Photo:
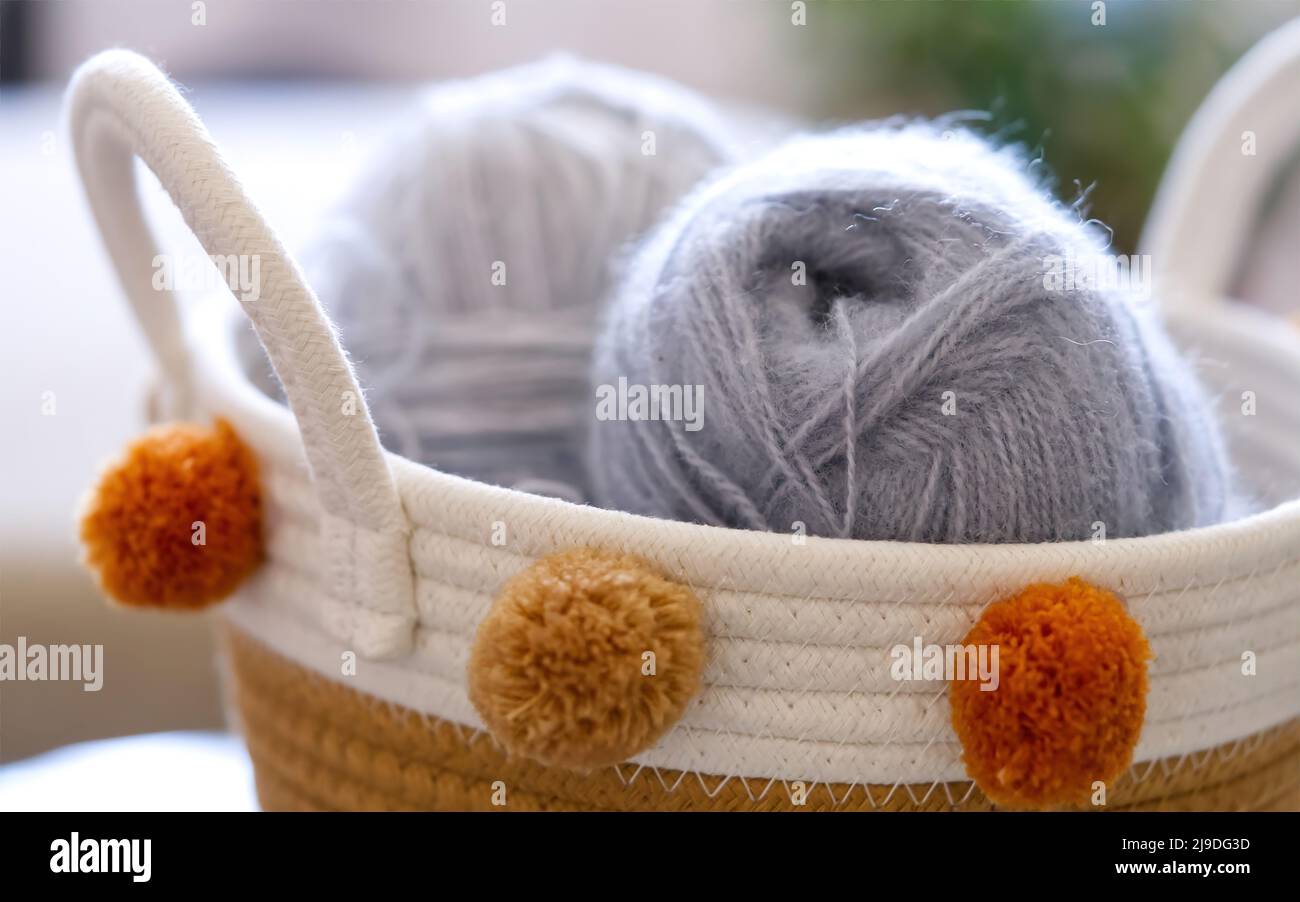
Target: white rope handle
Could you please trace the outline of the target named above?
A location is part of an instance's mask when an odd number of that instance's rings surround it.
[[[242,189],[194,111],[160,70],[138,54],[114,49],[91,58],[73,75],[66,104],[76,160],[94,215],[126,294],[174,393],[172,410],[188,410],[193,376],[173,296],[152,286],[157,246],[145,220],[137,194],[133,159],[138,156],[156,175],[207,253],[259,260],[260,282],[256,296],[239,298],[276,370],[298,423],[323,514],[322,531],[332,597],[324,602],[326,626],[361,655],[379,657],[404,653],[410,647],[416,611],[409,559],[409,526],[362,393],[328,321],[296,265]]]
[[[1192,119],[1174,151],[1159,188],[1141,240],[1142,253],[1150,255],[1166,303],[1218,304],[1226,294],[1259,206],[1271,184],[1300,143],[1300,19],[1295,19],[1262,39],[1217,84]]]

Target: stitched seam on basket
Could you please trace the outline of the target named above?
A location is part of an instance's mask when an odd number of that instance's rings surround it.
[[[1219,789],[1230,788],[1232,784],[1258,777],[1260,773],[1285,763],[1286,759],[1300,752],[1300,742],[1294,743],[1272,758],[1248,771],[1209,784],[1116,806],[1113,810],[1123,810],[1137,806],[1169,802],[1181,798],[1213,792]],[[1295,790],[1293,785],[1289,791]],[[1193,771],[1200,768],[1193,767]]]
[[[721,730],[692,723],[687,728],[693,731],[732,736],[742,736],[759,739],[769,738],[785,742],[806,743],[821,746],[846,747],[905,746],[922,745],[949,746],[960,748],[960,743],[935,737],[923,740],[887,740],[878,742],[842,741],[784,736],[771,732],[770,728],[758,733],[743,731],[736,729]],[[1244,702],[1237,701],[1213,708],[1189,712],[1183,712],[1176,716],[1161,719],[1145,718],[1143,728],[1183,722],[1241,708]],[[1251,703],[1268,700],[1278,695],[1300,689],[1300,682],[1294,682],[1249,699]],[[1294,710],[1286,716],[1288,720],[1298,715]],[[1286,721],[1280,721],[1262,729],[1266,730]],[[1233,742],[1237,739],[1229,739],[1224,742]]]
[[[1147,633],[1148,638],[1169,638],[1197,632],[1208,632],[1226,625],[1239,626],[1248,626],[1267,617],[1295,608],[1300,608],[1300,597],[1289,596],[1273,606],[1249,611],[1249,617],[1231,616],[1226,619],[1198,623],[1181,628]],[[711,633],[713,637],[763,643],[768,646],[785,645],[794,645],[816,649],[831,649],[884,650],[886,646],[841,645],[827,642],[803,642],[796,639],[780,639],[768,638],[747,633],[716,633]],[[417,573],[416,595],[420,594],[420,583],[470,594],[477,598],[491,600],[491,593],[483,589],[472,589],[457,582]],[[317,586],[322,586],[317,573],[306,570],[301,562],[280,556],[273,556],[267,563],[286,569]],[[949,602],[927,602],[910,605],[908,610],[914,612],[923,607],[956,607],[966,611],[973,611],[985,604]],[[476,630],[472,629],[462,633],[456,633],[451,630],[441,630],[417,621],[417,629],[449,636],[472,637]],[[861,607],[897,607],[903,603],[875,602],[861,602]],[[743,593],[764,598],[798,598],[793,595],[776,595],[757,593]],[[856,604],[855,600],[835,599],[837,603]],[[1157,593],[1146,594],[1143,601],[1155,597]],[[1179,592],[1183,595],[1192,590],[1191,586]],[[1168,671],[1172,673],[1187,672],[1185,667],[1182,671]],[[1282,564],[1273,573],[1281,572]],[[1224,658],[1222,663],[1236,659]]]
[[[874,691],[858,689],[844,690],[832,690],[800,687],[796,690],[785,687],[726,683],[711,681],[705,684],[711,687],[762,691],[828,693],[847,695],[877,695],[892,698],[898,695],[926,694],[926,689],[911,690],[898,688]],[[769,647],[781,645],[797,646],[798,650],[817,649],[852,650],[879,654],[883,667],[888,651],[897,642],[887,646],[831,645],[770,640],[751,640]],[[1163,681],[1240,662],[1240,654],[1231,654],[1226,657],[1188,667],[1155,671],[1152,675],[1152,681]],[[476,631],[464,633],[441,629],[419,623],[415,629],[420,636],[445,638],[467,646],[473,642]],[[1300,645],[1300,628],[1294,634],[1287,636],[1274,645],[1261,645],[1251,649],[1258,654],[1275,652]],[[422,659],[412,656],[408,670],[433,676],[448,682],[454,682],[437,671],[420,665]],[[736,640],[733,636],[710,634],[710,640]],[[1154,638],[1166,639],[1172,634],[1155,634]],[[1238,625],[1248,625],[1254,621],[1234,621]],[[454,685],[465,685],[462,681]]]
[[[508,547],[489,545],[485,542],[464,538],[412,523],[411,536],[411,558],[415,563],[416,573],[422,576],[420,555],[415,553],[416,539],[422,532],[435,543],[448,542],[471,546],[474,550],[485,551],[521,561],[525,565],[537,560],[536,556],[523,554]],[[1202,584],[1189,584],[1181,589],[1158,589],[1148,593],[1138,593],[1145,599],[1167,594],[1181,594],[1194,589],[1207,589],[1215,585],[1230,585],[1256,577],[1259,568],[1257,564],[1250,573],[1239,573],[1220,581],[1209,581]],[[748,590],[737,590],[730,586],[696,584],[707,589],[730,589],[748,594],[767,594],[777,598],[790,598],[805,600],[804,596],[796,593],[752,593]],[[1300,553],[1280,560],[1275,569],[1300,565]],[[881,599],[883,604],[911,604],[910,599],[897,600]],[[830,600],[858,600],[853,598],[826,597]],[[643,554],[634,550],[628,550],[630,554]]]
[[[806,687],[792,688],[773,686],[761,686],[708,681],[702,684],[707,688],[749,692],[779,693],[784,695],[795,694],[806,694],[811,696],[828,695],[865,698],[880,697],[888,701],[897,698],[911,698],[928,694],[924,689],[901,691],[872,691],[861,689],[823,689]],[[1230,663],[1240,663],[1240,658],[1235,656],[1201,667],[1187,668],[1176,671],[1166,671],[1150,676],[1150,685],[1163,685],[1172,679],[1194,673],[1199,670],[1212,670]],[[1300,636],[1278,646],[1254,649],[1261,653],[1295,648],[1300,649]],[[1252,695],[1247,701],[1252,701],[1257,698],[1266,698],[1283,689],[1300,687],[1300,683],[1292,683],[1281,687],[1276,687],[1259,696]],[[412,667],[415,672],[435,677],[445,682],[450,682],[434,672]],[[1226,707],[1235,707],[1241,704],[1240,700]],[[1203,713],[1198,710],[1192,710],[1189,715]],[[1226,708],[1206,709],[1218,711]]]
[[[900,695],[907,696],[929,694],[927,689],[906,690],[900,687],[888,690],[842,689],[823,689],[801,686],[796,689],[780,686],[767,686],[710,681],[704,684],[711,688],[767,692],[847,695],[871,697],[878,696],[892,699]],[[1238,653],[1220,659],[1174,670],[1161,670],[1152,674],[1151,681],[1163,683],[1174,678],[1209,670],[1241,662]],[[879,653],[883,659],[886,649],[893,646],[859,646],[855,645],[835,646],[813,643],[798,643],[781,641],[745,640],[759,642],[765,645],[797,645],[799,649],[845,649]],[[440,629],[417,623],[416,632],[422,636],[444,638],[466,646],[473,641],[474,632],[463,633]],[[407,671],[429,676],[454,686],[465,686],[464,682],[450,678],[439,671],[422,665],[422,659],[412,656]],[[1300,645],[1300,629],[1294,635],[1288,636],[1274,645],[1262,645],[1253,649],[1258,654],[1275,652]],[[735,639],[730,636],[711,634],[710,639]],[[1169,634],[1157,634],[1157,638],[1167,638]],[[1238,625],[1248,624],[1252,621],[1237,621]]]
[[[1248,779],[1281,763],[1289,756],[1300,750],[1300,743],[1294,743],[1275,757],[1245,773],[1240,773],[1205,787],[1198,787],[1163,796],[1158,796],[1114,807],[1114,811],[1159,803],[1224,787]],[[902,785],[916,806],[923,806],[934,792],[936,787],[942,786],[948,796],[949,808],[965,804],[976,789],[975,784],[968,780],[945,781],[935,780],[921,799],[916,799],[911,787],[924,783],[894,783],[880,805],[887,804]],[[870,788],[883,789],[890,784],[837,783],[832,784],[816,780],[812,786],[823,785],[836,807],[840,807],[850,799],[854,789],[860,787],[873,808],[877,807]],[[1294,724],[1291,720],[1284,724],[1226,743],[1234,752],[1250,740],[1271,738],[1269,734],[1277,735]],[[1203,770],[1208,757],[1198,763],[1190,755],[1179,756],[1178,765],[1166,773],[1167,780],[1184,771],[1196,772]],[[967,786],[966,792],[961,800],[952,800],[950,786]],[[1124,773],[1125,780],[1136,787],[1143,781],[1130,778],[1137,765],[1133,764]],[[847,786],[843,795],[838,801],[831,789],[832,785]],[[676,791],[681,781],[677,781],[669,788],[661,778],[661,784],[668,793]],[[766,796],[775,780],[770,780],[758,800]],[[1293,787],[1276,796],[1281,797],[1285,792],[1294,791]],[[782,779],[781,783],[787,786],[790,781]],[[1219,750],[1221,746],[1206,751],[1213,752]],[[1166,759],[1157,759],[1154,764]]]
[[[924,746],[929,745],[958,748],[958,742],[934,739],[912,741],[892,740],[861,742],[842,742],[834,740],[819,740],[777,736],[768,731],[761,733],[749,733],[730,730],[720,730],[701,726],[691,725],[689,729],[699,732],[705,732],[722,736],[733,736],[745,739],[771,739],[786,743],[794,743],[816,747],[841,748],[847,747],[858,748],[870,748],[900,746]],[[311,673],[318,678],[326,680],[332,685],[347,688],[379,703],[395,704],[372,693],[353,687],[312,670]],[[431,680],[460,688],[464,688],[436,676],[426,674]],[[425,713],[411,708],[404,708],[415,713]],[[268,691],[272,696],[281,697],[277,692]],[[258,683],[263,688],[269,690],[274,688]],[[451,723],[455,723],[444,717],[438,719]]]
[[[790,736],[774,733],[770,727],[758,732],[735,729],[720,729],[691,723],[687,729],[696,732],[726,737],[763,740],[822,749],[862,749],[919,746],[960,751],[960,742],[934,737],[916,740],[889,739],[878,741],[813,739],[802,736]],[[1241,707],[1242,702],[1233,702],[1215,708],[1183,713],[1178,716],[1161,719],[1146,719],[1143,728],[1172,723],[1182,723],[1194,718],[1201,718]],[[1292,683],[1255,697],[1251,702],[1264,701],[1282,693],[1294,691],[1300,683]],[[388,701],[370,693],[330,680],[332,684],[346,688],[367,698],[383,703]],[[1160,755],[1153,759],[1143,759],[1138,763],[1170,757],[1169,755]],[[1242,736],[1219,743],[1213,747],[1240,740]],[[1285,721],[1280,721],[1265,728],[1270,729]],[[319,679],[330,679],[322,675],[315,674]],[[652,751],[658,747],[653,746],[646,751]],[[1295,717],[1293,712],[1288,718]]]
[[[873,597],[869,600],[847,596],[820,596],[814,601],[806,594],[741,589],[728,585],[692,582],[692,587],[704,591],[726,591],[738,596],[751,596],[763,599],[790,600],[796,603],[813,604],[822,601],[840,602],[864,606],[894,606],[905,605],[912,609],[955,607],[965,609],[975,606],[981,607],[988,602],[936,601],[918,602],[912,599],[894,599]],[[1214,588],[1230,587],[1238,583],[1245,583],[1260,576],[1260,569],[1258,565],[1249,572],[1218,580],[1211,579],[1201,583],[1192,582],[1180,587],[1161,588],[1148,592],[1140,592],[1132,597],[1126,596],[1131,603],[1145,603],[1151,599]],[[490,595],[494,587],[482,585],[467,586],[428,572],[420,556],[412,552],[413,570],[418,580],[476,594]],[[523,562],[525,566],[538,559],[502,548],[438,534],[443,538],[470,544],[473,548],[511,556]],[[1263,575],[1273,575],[1287,568],[1300,569],[1300,555],[1283,559]],[[988,593],[991,601],[1001,598],[1003,594]],[[677,579],[670,572],[666,578]]]
[[[843,741],[819,739],[808,739],[801,736],[774,735],[769,727],[760,731],[742,731],[734,729],[717,729],[706,726],[692,725],[689,729],[720,736],[731,736],[739,739],[760,740],[768,739],[783,744],[807,745],[815,748],[830,749],[846,748],[857,750],[877,748],[937,745],[941,749],[948,746],[957,747],[954,742],[941,740],[936,736],[928,740],[907,741],[896,739],[877,741]],[[1240,707],[1241,702],[1236,702],[1203,711],[1184,713],[1177,717],[1147,720],[1148,725],[1180,722],[1190,717],[1202,717]],[[420,672],[420,675],[455,692],[464,693],[463,685],[433,674]],[[1266,700],[1292,687],[1284,686],[1258,697],[1257,700]],[[366,692],[367,697],[383,700],[378,696]],[[779,690],[755,690],[760,691],[779,692]],[[337,685],[347,685],[332,680]],[[810,689],[808,695],[816,695]]]
[[[1235,614],[1224,618],[1169,630],[1147,633],[1148,637],[1174,637],[1199,631],[1211,631],[1230,625],[1248,625],[1266,617],[1295,608],[1300,609],[1300,597],[1287,594],[1282,601],[1268,607]],[[832,643],[779,639],[745,633],[716,633],[712,634],[723,638],[747,640],[771,645],[782,644],[828,648],[853,648],[876,647],[853,644],[836,645]],[[490,605],[493,593],[482,589],[471,589],[453,582],[417,574],[416,594],[418,598],[421,584],[467,593],[478,599],[487,599]],[[927,606],[959,607],[972,613],[985,607],[986,603],[926,603],[909,606],[908,611],[915,613],[921,608]],[[813,600],[805,596],[799,606],[809,610],[816,610],[820,600]],[[873,602],[863,601],[861,607],[887,606],[896,607],[903,603]],[[312,576],[293,563],[286,561],[286,566],[308,576]],[[833,603],[854,604],[858,602],[839,599],[827,600]],[[1154,596],[1148,593],[1143,600]],[[756,595],[759,593],[743,593],[747,595]],[[768,599],[777,596],[761,596]],[[471,631],[461,635],[472,635]]]
[[[1286,612],[1293,608],[1300,610],[1300,595],[1288,597],[1271,607],[1249,611],[1249,617],[1239,616],[1170,630],[1145,632],[1148,638],[1169,638],[1197,632],[1211,632],[1228,625],[1247,626],[1267,617]],[[783,645],[795,645],[800,647],[838,649],[859,649],[883,651],[893,645],[865,645],[854,643],[841,644],[793,639],[779,639],[756,635],[736,633],[723,633],[714,631],[709,634],[717,638],[750,641],[770,646]],[[491,600],[491,594],[485,591],[473,590],[427,577],[421,576],[417,585],[417,596],[420,582],[473,594],[477,598]],[[421,622],[421,629],[435,630],[448,635],[473,636],[474,630],[459,633],[449,630],[442,630]],[[971,603],[971,609],[984,606]],[[816,608],[816,602],[812,602],[807,607]],[[707,612],[715,621],[717,615]],[[299,568],[293,567],[298,572],[306,573]],[[1296,635],[1300,637],[1300,629]]]
[[[727,592],[736,598],[753,597],[760,600],[789,601],[796,607],[815,608],[822,602],[853,605],[860,610],[864,608],[906,606],[908,611],[915,612],[938,608],[956,608],[966,611],[979,610],[1002,595],[988,592],[989,601],[977,602],[924,601],[830,597],[815,598],[794,593],[742,590],[720,585],[711,586],[693,584],[693,588],[711,592]],[[494,590],[483,585],[471,586],[424,570],[418,557],[413,552],[411,556],[418,594],[420,582],[436,588],[445,588],[490,600]],[[1198,630],[1210,630],[1226,624],[1246,622],[1298,605],[1300,598],[1288,596],[1282,602],[1270,607],[1251,611],[1251,620],[1241,621],[1239,617],[1212,620],[1173,630],[1148,634],[1152,636],[1171,636]],[[1157,589],[1128,600],[1133,604],[1145,604],[1152,599],[1211,588],[1210,581],[1200,584],[1190,583],[1181,588]],[[318,575],[304,564],[284,556],[275,556],[270,561],[318,582]],[[1254,579],[1261,575],[1258,566],[1248,574],[1222,580],[1213,584],[1215,591]],[[1300,569],[1300,556],[1283,560],[1264,576],[1274,578],[1284,570]],[[795,640],[776,640],[739,633],[722,635],[728,638],[751,639],[768,643],[788,642],[798,644]],[[493,546],[492,550],[512,555],[527,561],[535,559]],[[828,643],[806,643],[823,647],[861,647],[852,645],[841,646]],[[316,524],[298,523],[294,525],[310,531]]]
[[[925,746],[933,744],[942,747],[959,747],[955,741],[940,739],[937,735],[929,739],[909,740],[890,739],[877,741],[872,740],[844,741],[808,738],[775,734],[768,727],[760,732],[716,728],[692,724],[689,729],[722,736],[733,736],[757,740],[769,739],[785,743],[806,744],[814,747],[834,749],[841,748],[865,749],[898,746]],[[1158,725],[1185,721],[1193,717],[1202,717],[1242,707],[1240,700],[1204,710],[1180,712],[1179,716],[1159,719],[1147,718],[1145,726]],[[465,684],[422,669],[411,668],[415,673],[432,682],[441,684],[463,695]],[[830,694],[846,696],[865,696],[869,693],[851,693],[809,689],[791,690],[767,689],[747,689],[746,691],[780,694],[795,691],[811,696]],[[1250,702],[1263,701],[1283,692],[1295,689],[1297,684],[1287,684],[1250,699]],[[364,692],[367,697],[385,700],[370,692]],[[1164,680],[1173,676],[1167,673],[1158,679]],[[715,684],[706,684],[711,688],[726,688]],[[336,685],[346,686],[346,684],[330,679]],[[318,674],[327,679],[331,678],[322,674]],[[1228,662],[1220,662],[1216,667]]]

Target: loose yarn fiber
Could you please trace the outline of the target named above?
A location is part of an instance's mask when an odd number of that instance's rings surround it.
[[[562,57],[437,87],[426,95],[416,117],[394,138],[304,255],[304,268],[342,334],[386,446],[414,460],[476,480],[573,497],[584,495],[583,445],[588,408],[584,402],[597,310],[621,247],[647,229],[702,176],[729,156],[723,130],[708,105],[687,91],[654,77]]]
[[[1143,535],[1217,522],[1229,501],[1228,468],[1222,440],[1197,382],[1143,302],[1124,290],[1084,287],[1058,291],[1043,279],[1053,259],[1096,256],[1105,242],[1077,213],[1051,201],[1024,156],[961,130],[891,123],[794,140],[694,193],[644,248],[614,300],[594,364],[595,385],[698,386],[703,409],[695,426],[667,416],[597,420],[590,439],[594,494],[601,505],[653,516],[735,527],[842,537],[955,543],[1040,542]]]

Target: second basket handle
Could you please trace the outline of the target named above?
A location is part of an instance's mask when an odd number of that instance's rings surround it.
[[[1190,121],[1169,162],[1142,235],[1142,253],[1149,254],[1163,286],[1161,294],[1173,303],[1213,304],[1226,295],[1230,281],[1250,233],[1251,222],[1271,183],[1300,143],[1300,19],[1295,19],[1261,39],[1218,83]]]
[[[257,297],[238,297],[281,381],[298,424],[323,515],[321,534],[329,597],[324,600],[326,628],[362,656],[387,658],[409,650],[416,614],[408,541],[410,528],[360,388],[328,320],[298,268],[244,192],[194,111],[162,72],[145,58],[125,50],[110,50],[93,57],[77,70],[68,89],[67,106],[75,157],[96,220],[125,291],[171,387],[182,399],[190,398],[192,373],[173,297],[152,287],[157,247],[140,207],[133,164],[137,156],[154,172],[207,253],[256,258],[261,269]]]

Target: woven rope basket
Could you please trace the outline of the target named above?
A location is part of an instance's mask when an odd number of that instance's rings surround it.
[[[1214,527],[1137,539],[1024,546],[938,546],[793,537],[657,521],[483,485],[444,474],[383,451],[340,344],[297,267],[253,206],[192,110],[158,69],[136,55],[114,50],[90,60],[73,79],[68,104],[76,157],[98,225],[161,368],[159,418],[227,418],[258,457],[264,485],[266,562],[221,610],[229,693],[254,761],[261,801],[271,809],[984,809],[993,805],[968,775],[950,717],[947,683],[893,681],[886,650],[921,635],[936,643],[959,642],[989,604],[1030,584],[1080,578],[1117,594],[1150,643],[1149,692],[1132,765],[1107,788],[1107,809],[1297,809],[1300,799],[1300,338],[1278,321],[1223,298],[1254,204],[1300,135],[1292,101],[1300,84],[1300,23],[1258,46],[1209,97],[1174,158],[1145,236],[1174,338],[1192,352],[1221,409],[1236,467],[1264,505],[1260,513]],[[469,699],[466,671],[478,630],[506,582],[546,556],[578,547],[633,553],[700,599],[707,652],[698,691],[668,729],[621,764],[577,772],[504,752]],[[226,297],[192,303],[183,319],[170,293],[152,287],[156,249],[136,199],[134,157],[153,170],[208,254],[257,255],[262,270],[259,296],[238,298],[285,386],[288,408],[256,390],[237,354],[235,310]],[[1241,157],[1240,133],[1259,131],[1259,156]],[[1242,392],[1251,392],[1268,415],[1242,415]],[[1245,651],[1257,661],[1253,675],[1242,674]]]

